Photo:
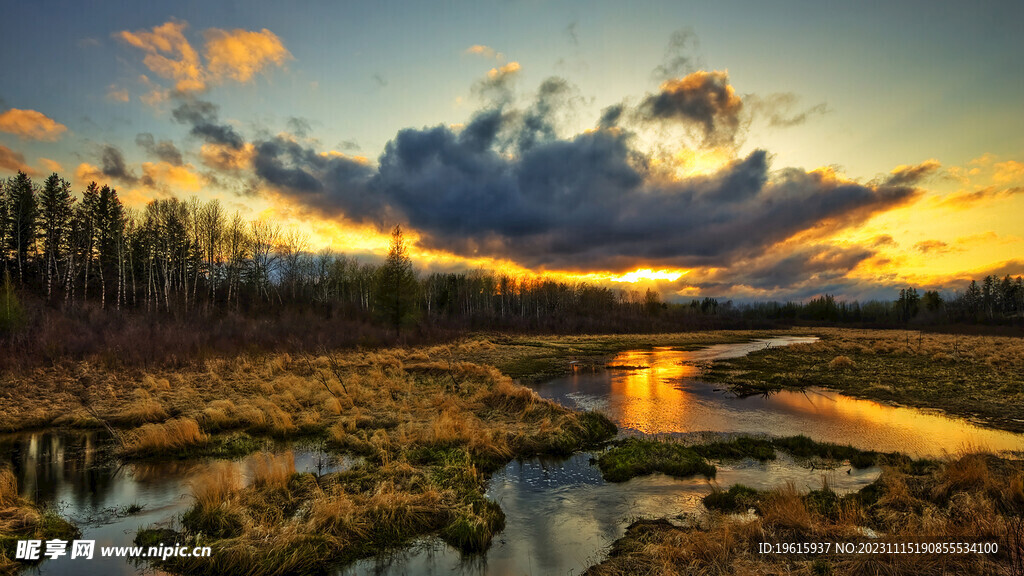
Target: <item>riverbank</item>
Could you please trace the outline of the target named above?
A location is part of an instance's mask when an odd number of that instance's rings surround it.
[[[860,491],[840,497],[827,484],[806,493],[789,484],[762,492],[737,485],[704,497],[709,514],[683,525],[663,519],[635,521],[624,537],[613,543],[606,559],[586,570],[587,576],[622,576],[638,574],[681,575],[770,574],[824,574],[833,575],[878,574],[920,575],[929,574],[1018,574],[1024,566],[1024,466],[1018,461],[1009,461],[985,454],[968,454],[942,461],[923,463],[895,458],[884,464],[880,479]],[[782,548],[793,544],[822,543],[830,548],[792,553]],[[947,552],[906,553],[906,547],[937,546],[954,544]],[[835,543],[849,543],[862,553],[839,553]],[[760,553],[763,544],[772,545],[771,553]]]
[[[601,415],[571,411],[514,381],[536,382],[578,371],[603,371],[618,352],[666,347],[687,350],[766,337],[766,332],[714,332],[667,335],[546,337],[532,338],[477,336],[451,345],[389,350],[328,352],[303,356],[283,354],[212,359],[178,370],[97,370],[85,364],[59,366],[10,377],[4,389],[0,427],[14,430],[43,427],[100,429],[113,435],[116,457],[137,462],[230,457],[265,449],[264,438],[313,441],[337,455],[358,456],[360,466],[324,474],[299,473],[286,453],[256,453],[244,483],[236,468],[215,466],[191,485],[192,505],[170,533],[165,526],[139,532],[139,544],[168,540],[214,546],[214,563],[175,559],[160,566],[179,573],[314,573],[328,566],[394,549],[429,534],[470,555],[486,550],[506,521],[501,506],[484,495],[489,477],[510,460],[545,454],[567,455],[610,438],[616,428]],[[765,382],[812,383],[795,375],[821,373],[854,381],[863,369],[874,375],[897,374],[908,393],[914,390],[914,370],[893,367],[910,362],[897,334],[886,332],[813,330],[825,342],[759,350],[749,357]],[[796,456],[845,461],[857,467],[875,462],[874,453],[785,437],[684,448],[618,443],[595,459],[608,482],[656,472],[713,476],[715,459],[771,459],[776,449]],[[980,498],[992,475],[1012,488],[1017,480],[1006,461],[978,455],[984,465],[957,465],[949,472],[896,469],[907,485],[928,484],[933,492],[916,494],[910,508],[895,496],[870,503],[863,514],[925,514],[953,514],[952,499]],[[1016,368],[1014,342],[985,343],[990,338],[960,337],[955,341],[951,364],[966,381],[983,368]],[[680,542],[677,531],[657,523],[630,531],[601,569],[613,569],[617,558],[631,558],[621,573],[629,573],[637,553],[616,553],[641,531],[645,542]],[[742,358],[716,361],[706,374],[728,381],[735,374],[740,394],[758,390],[756,382],[747,385]],[[608,376],[635,374],[643,390],[681,391],[662,383],[639,361],[627,361]],[[721,501],[757,510],[769,491],[751,493],[723,485]],[[915,341],[900,332],[917,360],[941,363],[932,334]],[[717,539],[746,529],[708,523],[721,521],[713,511],[698,527]],[[814,504],[798,493],[786,497],[799,516],[799,499],[814,525]],[[978,386],[990,390],[998,383],[1012,390],[1013,378],[986,375]],[[810,535],[838,536],[824,514],[824,528],[808,528]],[[674,558],[703,565],[702,556],[676,549]],[[940,502],[932,493],[954,476]],[[811,570],[813,564],[789,564],[784,569]],[[871,530],[896,529],[880,521]],[[1004,527],[1016,516],[1005,512]],[[918,368],[918,381],[929,372]]]
[[[1014,432],[1024,432],[1024,339],[1011,337],[949,335],[899,330],[861,330],[829,328],[809,331],[820,338],[817,342],[761,350],[742,357],[716,362],[701,378],[724,384],[738,395],[760,395],[783,389],[799,390],[811,386],[830,388],[851,396],[922,408],[940,409],[949,414],[980,421],[990,426]]]

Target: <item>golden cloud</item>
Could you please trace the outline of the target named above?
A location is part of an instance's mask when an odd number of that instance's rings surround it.
[[[1018,194],[1024,193],[1024,187],[1001,188],[990,186],[972,191],[960,191],[946,195],[939,201],[939,205],[945,207],[957,210],[969,208],[976,204],[1003,199],[1010,198]]]
[[[253,144],[248,142],[240,149],[236,149],[230,146],[220,144],[208,143],[202,145],[199,154],[203,163],[212,168],[227,171],[237,171],[246,169],[250,167],[255,152]]]
[[[514,61],[505,65],[488,70],[488,78],[493,80],[514,74],[520,71],[521,67],[519,63]]]
[[[270,64],[281,66],[292,57],[279,38],[272,32],[264,28],[258,32],[236,29],[232,31],[217,29],[211,29],[205,32],[206,39],[205,52],[208,71],[215,78],[230,78],[240,82],[247,82],[257,73]]]
[[[174,191],[180,191],[197,192],[205,186],[207,180],[200,174],[195,172],[192,165],[176,166],[165,161],[158,162],[143,162],[142,167],[143,176],[141,181],[150,188],[167,189]]]
[[[54,172],[58,173],[63,171],[61,164],[49,158],[42,157],[37,161],[44,167],[46,171],[53,173]]]
[[[468,55],[477,55],[487,59],[492,59],[500,61],[498,62],[504,61],[505,55],[486,45],[476,44],[466,49],[464,53]]]
[[[161,77],[174,80],[176,90],[183,92],[202,91],[206,86],[203,68],[198,54],[185,37],[184,32],[187,22],[171,20],[150,30],[136,32],[122,31],[113,35],[132,46],[142,50],[146,53],[143,62],[150,70]]]
[[[12,108],[0,114],[0,131],[11,133],[25,139],[49,141],[57,141],[66,130],[66,126],[55,121],[44,114],[34,110],[24,110]]]
[[[84,185],[89,182],[102,182],[104,178],[102,171],[99,167],[88,163],[82,163],[76,168],[75,175],[75,182],[79,185]]]
[[[15,173],[20,171],[30,175],[37,173],[32,168],[25,164],[24,154],[13,151],[5,146],[0,145],[0,170],[4,170]]]
[[[270,64],[281,66],[292,57],[279,38],[266,28],[258,32],[238,29],[230,31],[213,28],[204,33],[206,40],[204,51],[206,66],[202,62],[198,52],[183,34],[188,25],[185,21],[172,20],[146,31],[120,31],[113,36],[145,52],[144,65],[156,75],[175,81],[175,91],[185,93],[205,90],[209,82],[218,82],[228,78],[245,83]],[[142,100],[153,106],[168,96],[159,87],[153,88],[146,76],[141,76],[142,82],[152,89]],[[122,96],[120,91],[112,90],[110,95],[116,99]]]
[[[994,164],[995,172],[993,177],[995,181],[1006,184],[1019,182],[1024,183],[1024,164],[1013,160]]]

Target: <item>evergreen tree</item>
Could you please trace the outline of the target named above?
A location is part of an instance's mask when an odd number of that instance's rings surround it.
[[[34,185],[26,173],[19,171],[16,177],[9,180],[7,194],[8,248],[13,254],[19,282],[24,283],[29,264],[29,256],[33,249],[37,233],[37,206]]]
[[[395,327],[399,334],[403,326],[411,323],[417,316],[418,290],[419,286],[401,229],[400,225],[396,225],[392,232],[392,239],[386,262],[378,269],[375,294],[375,311],[382,320]]]
[[[44,279],[46,286],[47,299],[51,297],[54,281],[59,282],[62,276],[60,270],[62,261],[66,259],[70,250],[70,243],[74,210],[74,200],[70,192],[70,184],[54,172],[45,182],[39,198],[41,232],[43,236],[43,264],[45,268]]]

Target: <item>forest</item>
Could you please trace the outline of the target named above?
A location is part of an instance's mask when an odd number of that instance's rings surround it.
[[[1024,316],[1023,278],[987,276],[949,294],[907,286],[891,299],[849,303],[827,294],[804,302],[735,302],[708,297],[686,301],[664,301],[659,293],[515,276],[483,270],[421,274],[414,271],[400,227],[395,227],[388,256],[377,264],[326,250],[312,251],[305,236],[266,219],[250,220],[228,212],[216,201],[156,199],[139,211],[124,206],[114,188],[92,182],[79,194],[55,172],[40,184],[21,171],[4,181],[0,193],[0,337],[29,356],[53,360],[65,355],[80,357],[104,351],[129,363],[228,348],[276,348],[428,341],[471,330],[553,332],[644,332],[723,328],[756,328],[797,323],[839,324],[878,327],[972,324],[1020,325]]]

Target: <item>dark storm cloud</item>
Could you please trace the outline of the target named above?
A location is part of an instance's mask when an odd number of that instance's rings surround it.
[[[103,175],[111,179],[130,184],[135,183],[138,179],[128,168],[123,155],[121,151],[114,146],[107,144],[102,147],[101,151],[100,166],[100,170]]]
[[[257,143],[254,163],[258,176],[322,214],[375,222],[390,218],[406,223],[420,233],[422,245],[462,255],[504,257],[533,268],[580,270],[634,268],[639,264],[665,266],[729,265],[788,237],[827,224],[838,228],[915,197],[914,188],[862,185],[792,169],[770,178],[767,152],[759,150],[712,175],[668,183],[652,176],[645,156],[630,147],[630,137],[617,131],[598,130],[567,138],[536,139],[517,154],[502,152],[500,135],[510,130],[535,130],[515,117],[494,109],[478,113],[461,132],[445,126],[402,130],[387,144],[376,171],[347,157],[325,157],[295,142],[279,139]]]
[[[236,149],[241,149],[244,144],[242,137],[229,125],[220,123],[218,117],[218,107],[213,103],[193,98],[189,98],[172,111],[172,116],[177,122],[191,126],[190,134],[198,137],[209,143],[223,145]]]
[[[323,155],[294,141],[281,137],[254,143],[253,167],[257,176],[264,181],[286,192],[299,202],[322,212],[337,215],[339,203],[343,203],[359,215],[368,219],[374,214],[382,211],[382,207],[374,197],[368,195],[366,185],[373,171],[367,165],[347,156]]]
[[[704,145],[717,145],[728,144],[734,141],[742,121],[743,102],[729,83],[727,72],[701,70],[677,79],[666,80],[658,93],[649,95],[639,104],[638,113],[642,119],[649,122],[678,121],[696,127],[702,132]]]
[[[540,86],[534,105],[525,112],[522,117],[522,125],[518,132],[518,147],[521,152],[527,150],[539,142],[552,140],[556,137],[554,115],[557,110],[565,105],[565,100],[570,91],[569,84],[562,78],[552,77],[545,80]]]
[[[638,110],[650,117],[695,124],[714,142],[733,137],[742,105],[722,72],[700,72],[664,84],[661,94],[649,96],[637,110],[619,104],[605,109],[596,129],[569,137],[558,136],[557,119],[566,111],[572,89],[563,79],[547,79],[528,108],[516,110],[509,99],[491,102],[460,129],[444,125],[400,130],[386,145],[375,166],[339,153],[320,153],[311,142],[284,135],[252,142],[252,166],[257,182],[325,217],[370,223],[384,230],[399,222],[418,232],[420,245],[466,257],[484,256],[509,259],[532,269],[625,271],[641,267],[742,267],[733,279],[707,278],[770,290],[789,276],[830,283],[873,254],[876,248],[804,248],[788,255],[765,257],[772,247],[797,235],[820,237],[920,196],[914,184],[929,171],[904,166],[885,179],[866,184],[843,180],[830,173],[787,169],[771,172],[768,152],[758,149],[709,175],[672,179],[637,144],[635,133],[616,126],[624,118],[637,118]],[[177,120],[191,124],[198,135],[220,135],[215,107],[193,100],[175,111]],[[516,72],[511,68],[491,72],[487,79],[500,85]],[[220,143],[244,144],[232,130],[233,138],[217,138]]]
[[[775,258],[768,258],[750,267],[737,266],[730,280],[735,285],[749,286],[760,290],[774,290],[783,289],[806,283],[814,283],[816,291],[821,291],[822,286],[830,285],[837,286],[847,282],[844,277],[859,264],[875,255],[873,251],[861,247],[809,246],[790,251]]]
[[[616,105],[608,106],[602,110],[598,124],[598,128],[603,129],[608,129],[616,126],[622,117],[626,107],[622,104],[618,104]]]
[[[161,160],[177,166],[183,165],[183,158],[181,153],[171,140],[164,140],[156,141],[151,133],[139,133],[135,139],[136,144],[152,155]]]

